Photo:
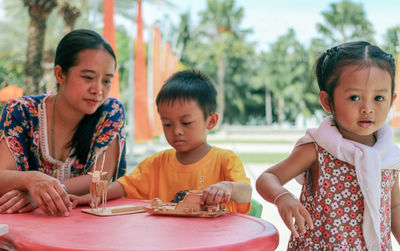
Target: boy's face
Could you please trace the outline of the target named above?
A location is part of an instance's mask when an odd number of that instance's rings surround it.
[[[158,108],[160,117],[163,127],[164,133],[168,142],[177,152],[186,153],[192,152],[201,149],[208,144],[206,141],[208,130],[212,129],[216,124],[218,120],[218,116],[215,113],[208,116],[205,120],[204,115],[197,102],[192,100],[176,100],[172,103],[165,102],[159,104]]]

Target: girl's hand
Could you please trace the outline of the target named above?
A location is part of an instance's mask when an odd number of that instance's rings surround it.
[[[72,194],[68,194],[69,198],[69,199],[72,203],[72,208],[76,208],[76,206],[81,205],[87,205],[91,204],[91,198],[90,194],[85,195],[81,196],[74,195]]]
[[[69,212],[72,208],[72,204],[68,197],[67,193],[62,187],[58,180],[46,174],[36,171],[32,171],[27,181],[27,185],[26,186],[32,198],[32,199],[39,208],[48,215],[68,216]]]
[[[215,206],[222,202],[224,203],[228,203],[231,198],[232,190],[232,188],[229,182],[224,181],[212,185],[208,187],[203,191],[203,196],[202,194],[201,201],[202,205],[213,205]]]
[[[300,201],[295,198],[293,198],[290,194],[286,194],[277,200],[275,205],[277,206],[280,215],[285,224],[296,238],[300,237],[299,236],[299,232],[303,234],[306,232],[306,226],[307,224],[311,230],[314,226],[310,215],[304,206],[300,202]],[[295,218],[295,222],[298,227],[298,231],[297,231],[293,222],[293,218]]]
[[[27,192],[23,192],[19,190],[12,190],[0,197],[0,213],[12,214],[15,213],[22,213],[31,211],[37,207],[33,204],[32,204],[30,200],[29,195]]]

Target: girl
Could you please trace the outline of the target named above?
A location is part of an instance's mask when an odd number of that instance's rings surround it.
[[[111,47],[100,35],[93,31],[81,29],[72,31],[61,40],[56,51],[54,73],[57,83],[58,93],[54,95],[48,94],[31,97],[27,96],[11,100],[4,108],[0,124],[0,213],[19,213],[32,210],[37,206],[49,215],[67,215],[73,206],[68,198],[67,193],[81,195],[89,192],[90,176],[86,173],[94,168],[95,159],[102,153],[106,154],[104,168],[107,173],[107,179],[120,177],[124,174],[126,165],[124,155],[125,151],[124,109],[121,103],[115,99],[107,98],[111,89],[111,84],[117,64],[115,55]]]
[[[326,118],[317,129],[309,129],[304,137],[299,140],[290,156],[261,174],[256,183],[257,190],[262,197],[276,205],[283,220],[292,233],[287,250],[391,250],[391,230],[398,242],[400,239],[400,197],[398,171],[400,167],[400,149],[392,142],[392,131],[385,122],[392,104],[396,97],[394,90],[395,66],[393,57],[367,42],[349,42],[329,49],[318,58],[315,70],[320,91],[319,98],[323,108],[332,115]],[[282,186],[296,176],[303,184],[301,195],[299,200]]]

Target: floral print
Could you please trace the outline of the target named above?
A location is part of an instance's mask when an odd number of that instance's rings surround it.
[[[314,230],[307,229],[306,233],[297,238],[292,235],[289,242],[288,250],[367,250],[365,244],[362,227],[364,207],[363,196],[357,180],[356,172],[354,166],[339,160],[318,145],[316,145],[318,156],[319,173],[318,184],[313,186],[312,181],[311,172],[307,171],[300,198],[301,203],[305,206],[312,218],[315,226]],[[381,226],[381,250],[392,250],[391,241],[391,217],[390,213],[391,203],[391,191],[398,173],[396,170],[382,170],[380,218]]]
[[[12,99],[7,103],[2,112],[0,126],[0,137],[5,139],[14,158],[16,163],[17,170],[23,171],[34,170],[42,172],[57,178],[57,167],[46,160],[43,155],[44,147],[47,147],[48,142],[41,142],[41,133],[47,133],[47,129],[40,126],[40,120],[39,116],[41,107],[49,95],[40,95],[38,96],[28,96]],[[120,155],[117,169],[113,178],[115,179],[124,175],[126,170],[125,149],[125,115],[123,106],[117,99],[109,98],[105,101],[102,116],[97,124],[96,131],[92,139],[90,151],[86,163],[81,163],[76,159],[72,159],[70,178],[77,176],[86,174],[94,161],[95,153],[104,150],[116,137],[119,143]]]

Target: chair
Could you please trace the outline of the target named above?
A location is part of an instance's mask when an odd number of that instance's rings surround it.
[[[251,208],[248,214],[246,215],[253,216],[259,218],[261,218],[262,213],[263,209],[263,205],[261,203],[254,199],[251,199]]]

